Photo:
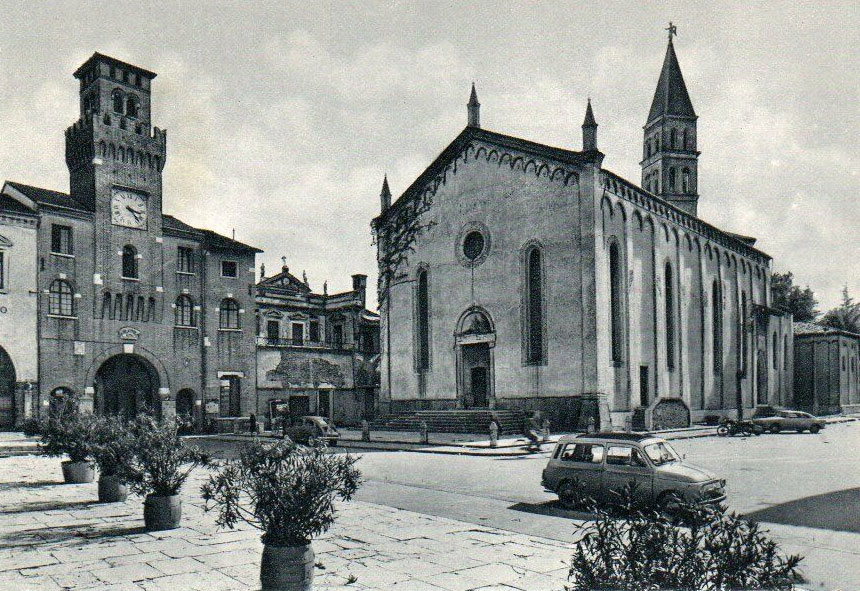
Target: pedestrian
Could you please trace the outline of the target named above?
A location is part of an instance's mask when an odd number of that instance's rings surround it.
[[[499,429],[498,425],[495,420],[491,420],[489,426],[490,448],[496,448],[498,443],[498,433]]]
[[[531,418],[526,420],[524,426],[524,433],[528,441],[526,448],[527,450],[532,452],[540,450],[540,437],[539,435],[541,427],[539,410],[534,412]]]
[[[542,442],[546,443],[549,439],[550,433],[550,422],[548,419],[544,418],[542,422]]]

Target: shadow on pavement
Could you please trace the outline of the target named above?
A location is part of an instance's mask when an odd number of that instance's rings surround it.
[[[587,512],[565,509],[558,500],[553,500],[540,503],[532,503],[520,502],[508,507],[508,509],[532,514],[583,520],[588,520],[593,518],[592,514]]]
[[[16,548],[37,544],[71,542],[67,545],[84,545],[97,540],[147,533],[146,529],[142,526],[98,529],[89,529],[78,526],[69,527],[57,526],[23,530],[5,534],[0,542],[0,549]]]
[[[46,487],[47,486],[63,485],[66,483],[61,480],[55,480],[53,481],[32,481],[10,482],[4,482],[0,483],[0,492],[8,490],[18,489]]]
[[[27,513],[32,512],[40,512],[73,509],[100,504],[95,500],[88,500],[86,501],[61,501],[39,502],[26,502],[14,507],[0,511],[2,515]]]
[[[789,525],[855,533],[860,533],[860,488],[852,488],[803,498],[783,503],[745,514],[746,518],[754,521]]]

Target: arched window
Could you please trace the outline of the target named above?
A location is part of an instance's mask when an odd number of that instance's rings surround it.
[[[676,147],[677,143],[677,132],[674,128],[670,130],[670,144],[673,151]]]
[[[148,301],[148,317],[149,321],[156,321],[156,300],[154,297],[150,297]]]
[[[687,193],[691,191],[690,176],[690,172],[689,168],[684,167],[682,171],[682,193]]]
[[[239,308],[238,304],[234,299],[226,298],[220,302],[219,327],[222,329],[236,329],[240,328],[239,315]]]
[[[778,337],[775,331],[772,336],[772,361],[773,369],[778,369]]]
[[[675,191],[676,183],[676,170],[674,167],[670,167],[668,175],[668,189],[671,193]]]
[[[713,367],[715,375],[722,372],[723,341],[722,326],[722,299],[719,281],[715,279],[712,288],[712,303],[713,355]]]
[[[416,366],[419,371],[427,371],[430,367],[430,352],[429,285],[428,270],[423,268],[418,271],[417,278],[416,295],[416,329],[417,345],[416,354]]]
[[[543,330],[542,254],[540,248],[534,247],[528,251],[526,263],[527,264],[525,285],[527,290],[525,301],[526,307],[526,359],[528,364],[540,364],[544,363]]]
[[[609,252],[610,284],[611,344],[611,353],[613,362],[622,362],[624,353],[623,349],[623,332],[624,330],[622,312],[622,285],[623,278],[621,268],[621,263],[618,244],[614,242],[610,246]]]
[[[189,327],[196,326],[196,321],[193,308],[193,303],[190,297],[186,295],[180,295],[177,299],[175,305],[175,324],[178,326],[182,326]]]
[[[660,184],[659,175],[655,174],[654,181],[654,191],[655,195],[660,193]]]
[[[131,95],[127,98],[126,110],[126,114],[130,117],[137,117],[138,113],[138,100],[135,96]]]
[[[646,157],[650,158],[652,154],[652,146],[651,141],[649,138],[646,142]]]
[[[112,302],[111,293],[106,291],[103,295],[103,301],[101,313],[101,319],[113,319],[112,314],[112,308],[111,306]]]
[[[135,298],[133,294],[127,294],[126,298],[126,302],[125,315],[124,320],[130,321],[134,320],[135,309]]]
[[[127,245],[123,248],[122,257],[122,277],[127,278],[138,278],[138,264],[137,251],[132,245]]]
[[[122,114],[124,111],[124,106],[123,93],[117,89],[113,91],[112,95],[113,111]]]
[[[660,137],[661,136],[657,135],[655,137],[655,152],[659,152],[660,150]]]
[[[665,268],[665,295],[666,341],[666,349],[667,365],[671,370],[675,365],[675,302],[673,278],[671,263],[667,262]]]
[[[73,294],[71,286],[67,281],[58,279],[52,282],[49,289],[49,314],[64,316],[74,316]]]
[[[683,146],[683,150],[686,151],[690,150],[689,137],[688,129],[685,128],[683,131],[682,138]]]

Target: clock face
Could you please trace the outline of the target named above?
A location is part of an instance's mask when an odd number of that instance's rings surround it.
[[[147,197],[141,194],[126,190],[118,189],[114,189],[112,194],[111,207],[111,220],[113,224],[138,229],[146,229],[147,225]]]

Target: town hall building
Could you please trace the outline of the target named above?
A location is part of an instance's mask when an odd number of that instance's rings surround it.
[[[771,257],[755,247],[755,239],[720,230],[697,217],[699,195],[697,121],[670,35],[668,48],[644,129],[640,183],[632,182],[602,167],[604,155],[598,148],[597,123],[589,101],[582,129],[582,150],[558,148],[483,129],[475,86],[467,107],[468,125],[393,204],[386,178],[381,196],[381,212],[372,225],[378,246],[382,351],[380,413],[398,413],[426,409],[496,408],[543,411],[556,429],[573,430],[593,416],[600,427],[631,425],[651,429],[748,411],[758,404],[789,404],[792,400],[792,318],[770,308]]]
[[[167,132],[151,125],[150,94],[155,73],[96,52],[73,74],[79,82],[80,118],[66,130],[66,162],[70,175],[69,193],[7,181],[0,192],[0,423],[4,429],[74,397],[82,409],[130,417],[145,410],[163,417],[186,414],[198,425],[217,417],[233,417],[254,412],[256,401],[254,290],[256,248],[207,230],[195,228],[163,212],[162,174],[167,158]]]

